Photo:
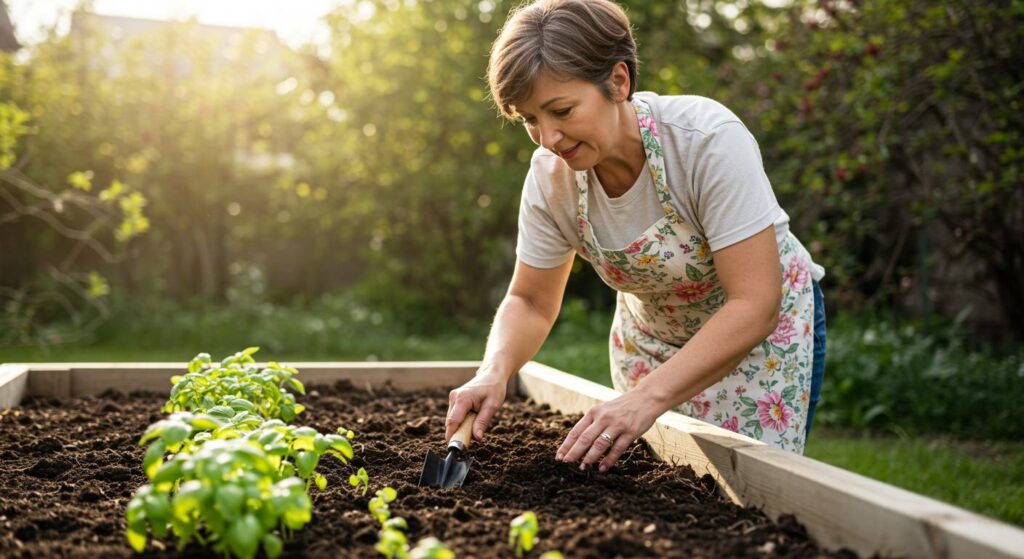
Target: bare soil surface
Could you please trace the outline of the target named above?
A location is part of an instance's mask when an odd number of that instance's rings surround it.
[[[855,557],[850,551],[822,551],[791,516],[772,521],[759,511],[736,506],[719,494],[710,475],[698,480],[689,467],[674,467],[658,461],[642,442],[634,445],[616,467],[602,474],[554,461],[554,452],[576,420],[529,401],[513,398],[501,409],[486,439],[469,450],[475,460],[463,488],[440,490],[416,486],[427,450],[442,453],[447,390],[408,393],[387,388],[367,393],[344,382],[329,386],[311,386],[302,401],[310,407],[293,422],[327,433],[344,426],[355,431],[356,460],[347,465],[325,456],[319,469],[330,481],[326,491],[313,490],[313,521],[286,543],[284,557],[376,557],[377,525],[366,509],[370,497],[352,492],[347,476],[361,465],[369,472],[372,491],[389,484],[399,492],[392,513],[408,520],[410,542],[429,535],[441,539],[462,558],[515,557],[508,545],[508,522],[526,510],[535,511],[540,523],[539,540],[530,558],[555,549],[572,558],[657,557]],[[144,449],[136,444],[146,427],[159,419],[166,394],[109,392],[100,396],[70,400],[32,399],[0,416],[0,556],[16,558],[65,557],[128,557],[134,555],[124,536],[124,510],[134,491],[147,481],[141,467]],[[173,539],[151,542],[142,556],[178,557]],[[190,545],[183,554],[190,557],[216,557],[212,552]]]

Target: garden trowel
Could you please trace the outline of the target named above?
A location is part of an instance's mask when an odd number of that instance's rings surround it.
[[[477,414],[471,411],[466,416],[456,432],[448,444],[448,453],[446,458],[442,458],[428,450],[419,482],[421,486],[448,488],[462,486],[473,460],[472,456],[463,459],[463,454],[468,448],[472,439],[471,429]]]

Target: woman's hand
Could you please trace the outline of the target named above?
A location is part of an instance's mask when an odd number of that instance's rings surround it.
[[[469,412],[476,411],[477,415],[472,430],[474,440],[481,440],[493,416],[505,399],[507,387],[507,376],[481,368],[477,373],[475,377],[460,387],[451,391],[449,395],[449,408],[445,423],[446,431],[445,440],[449,441],[455,433],[463,420]]]
[[[641,392],[634,390],[602,404],[590,408],[579,422],[572,429],[556,453],[556,460],[567,462],[574,462],[581,459],[581,470],[600,460],[599,471],[603,472],[609,469],[629,446],[649,429],[664,410],[649,397]]]

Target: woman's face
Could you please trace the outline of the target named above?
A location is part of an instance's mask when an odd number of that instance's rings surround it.
[[[519,116],[532,140],[563,158],[573,170],[584,170],[593,168],[614,152],[620,131],[621,121],[619,104],[605,97],[595,85],[578,79],[560,80],[542,72],[534,81],[531,96],[511,106]],[[620,92],[613,88],[613,97]]]

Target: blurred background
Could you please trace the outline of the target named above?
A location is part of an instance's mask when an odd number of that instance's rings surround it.
[[[202,350],[222,354],[257,344],[262,359],[312,360],[480,359],[492,313],[506,290],[513,265],[519,197],[533,146],[520,126],[501,122],[487,96],[484,74],[490,45],[513,3],[500,0],[193,0],[161,1],[0,0],[0,361],[185,361]],[[638,89],[713,97],[737,112],[759,141],[768,175],[797,235],[826,269],[829,347],[825,390],[807,455],[1024,526],[1024,190],[1021,176],[1024,159],[1024,2],[892,0],[633,0],[623,2],[636,29],[641,63]],[[608,385],[607,336],[614,295],[583,262],[576,261],[560,319],[537,360]]]

